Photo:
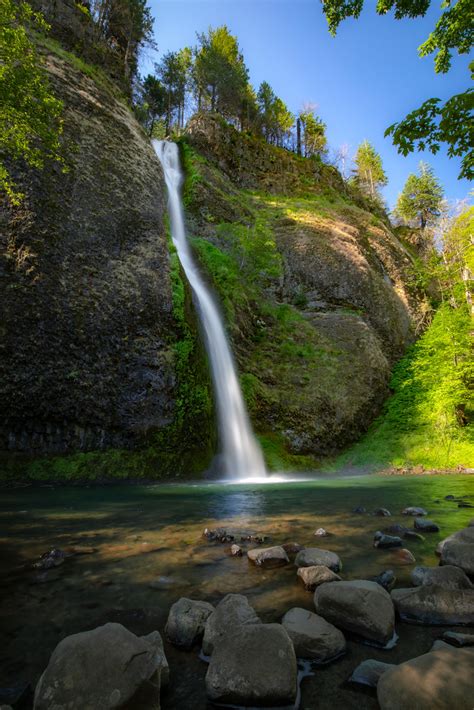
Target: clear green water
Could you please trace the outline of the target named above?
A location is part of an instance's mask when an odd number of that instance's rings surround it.
[[[277,621],[292,606],[312,607],[312,595],[303,589],[293,565],[271,570],[258,569],[244,558],[230,558],[226,545],[208,543],[202,536],[204,527],[232,527],[271,536],[271,545],[292,542],[329,549],[342,557],[344,578],[366,578],[390,567],[398,577],[398,587],[407,584],[412,566],[401,564],[394,552],[373,549],[373,532],[396,521],[411,527],[414,521],[399,514],[406,505],[423,506],[441,527],[441,533],[427,534],[424,542],[405,541],[419,564],[438,564],[434,552],[437,541],[467,524],[474,515],[474,510],[458,508],[456,502],[444,500],[448,493],[474,502],[474,478],[468,475],[395,477],[372,476],[323,479],[288,483],[232,485],[204,484],[75,488],[34,487],[2,491],[0,509],[1,590],[0,635],[0,685],[8,685],[23,678],[35,683],[57,642],[66,635],[115,619],[140,634],[164,626],[170,605],[182,595],[217,603],[227,592],[245,593],[264,621]],[[358,661],[371,656],[390,662],[414,656],[413,647],[426,652],[440,632],[399,625],[400,642],[393,652],[379,651],[352,642],[347,656],[304,681],[302,708],[334,708],[334,697],[344,707],[360,707],[360,692],[346,687],[344,682]],[[206,708],[203,685],[205,666],[194,653],[180,653],[168,647],[174,681],[162,704],[166,708]],[[43,574],[24,567],[52,547],[64,549],[76,546],[95,547],[95,553],[71,556],[62,566]],[[351,513],[360,504],[370,512],[384,506],[392,512],[391,519]],[[334,534],[328,538],[315,538],[313,532],[321,526]],[[324,701],[317,688],[331,686],[332,701]],[[363,707],[377,707],[371,694],[363,694]],[[158,579],[158,589],[149,585]]]

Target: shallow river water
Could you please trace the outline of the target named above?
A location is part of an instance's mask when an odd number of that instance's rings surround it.
[[[391,568],[398,578],[397,586],[408,586],[412,565],[402,564],[394,551],[373,549],[374,532],[396,522],[412,527],[413,520],[399,514],[405,506],[421,506],[429,510],[429,518],[440,524],[441,533],[426,533],[424,541],[406,541],[418,564],[437,565],[436,542],[469,523],[474,511],[444,497],[450,495],[474,502],[474,476],[465,475],[404,477],[371,475],[362,477],[316,479],[265,484],[197,484],[71,488],[47,486],[2,490],[0,505],[1,602],[0,623],[0,686],[10,686],[25,679],[34,686],[56,644],[65,636],[112,620],[120,622],[139,635],[158,628],[162,633],[170,605],[181,596],[217,602],[228,592],[244,593],[264,621],[278,621],[293,605],[312,609],[312,594],[304,590],[293,564],[272,570],[256,568],[244,557],[235,559],[228,554],[229,545],[209,542],[202,536],[204,528],[225,527],[267,535],[273,544],[292,542],[333,550],[342,558],[344,579],[367,578]],[[443,630],[397,623],[400,640],[392,651],[375,649],[350,639],[346,656],[303,679],[301,709],[377,708],[374,691],[359,691],[346,683],[352,670],[362,659],[374,657],[394,664],[427,651]],[[182,653],[165,644],[171,667],[171,686],[162,698],[162,707],[189,710],[207,709],[204,687],[205,663],[198,658],[198,650]],[[46,572],[31,569],[30,563],[53,546],[72,553],[61,566]],[[381,519],[370,514],[378,507],[389,508],[393,517]],[[314,531],[321,526],[333,534],[326,538],[314,538]],[[367,514],[352,513],[356,506],[365,506]]]

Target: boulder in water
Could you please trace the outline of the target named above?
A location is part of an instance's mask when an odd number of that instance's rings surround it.
[[[297,576],[302,580],[305,585],[306,590],[313,591],[318,586],[324,583],[342,580],[339,576],[327,567],[323,565],[315,565],[308,567],[300,567],[297,571]]]
[[[433,568],[420,566],[416,567],[411,573],[411,581],[416,586],[429,586],[433,585],[442,587],[446,589],[470,589],[474,587],[462,569],[451,565]]]
[[[186,649],[191,649],[196,643],[202,639],[206,622],[209,617],[215,610],[211,604],[203,601],[194,600],[183,597],[176,602],[171,607],[165,629],[165,635],[170,642],[179,647]]]
[[[295,561],[295,565],[298,567],[325,566],[335,572],[339,572],[342,567],[341,559],[334,553],[330,551],[318,548],[306,548],[297,554]]]
[[[377,686],[377,697],[381,710],[406,710],[411,707],[420,710],[445,710],[449,708],[457,710],[472,710],[472,699],[474,695],[474,675],[472,671],[474,663],[474,649],[443,648],[412,659],[389,670],[381,676]]]
[[[374,581],[388,591],[390,591],[394,586],[396,582],[396,577],[393,570],[385,570],[380,574],[370,580]]]
[[[384,646],[391,640],[394,634],[394,622],[395,618],[393,604],[389,594],[376,582],[365,580],[356,580],[352,581],[342,581],[335,584],[323,584],[316,589],[314,596],[314,601],[316,612],[339,628],[352,632],[379,645]]]
[[[378,548],[385,549],[396,547],[401,547],[403,543],[402,539],[397,536],[392,536],[384,534],[380,531],[377,531],[374,535],[374,547]]]
[[[403,515],[412,516],[425,516],[428,514],[426,510],[420,507],[406,507],[402,512]]]
[[[463,625],[474,624],[474,589],[448,589],[434,585],[411,588],[394,589],[391,593],[393,602],[399,615],[402,620],[431,625]]]
[[[34,710],[83,710],[87,708],[98,708],[105,710],[121,707],[130,702],[139,694],[142,700],[142,692],[149,698],[150,706],[159,708],[160,677],[163,659],[156,649],[156,643],[136,636],[120,624],[108,623],[91,631],[83,632],[64,638],[56,647],[45,670],[38,683],[35,693]]]
[[[414,521],[414,529],[423,532],[439,532],[440,529],[438,524],[433,521],[424,518],[420,518],[416,517]]]
[[[328,663],[343,654],[346,649],[346,641],[341,631],[318,615],[301,608],[293,608],[286,613],[282,620],[282,625],[286,630],[294,646],[297,658],[311,659],[320,664]]]
[[[391,517],[391,513],[388,509],[384,508],[379,508],[374,511],[374,516],[383,517]]]
[[[271,567],[284,565],[289,563],[289,559],[285,550],[280,546],[276,546],[269,548],[259,548],[248,550],[247,554],[248,558],[258,566]]]
[[[202,649],[205,655],[211,655],[218,644],[230,634],[244,626],[251,625],[261,624],[261,621],[245,596],[237,594],[228,594],[218,604],[212,614],[209,615],[205,626]]]
[[[370,687],[377,687],[380,677],[391,668],[395,668],[395,665],[382,662],[375,659],[367,659],[358,665],[349,679],[349,682]]]
[[[466,634],[457,632],[449,631],[445,631],[442,638],[452,645],[457,647],[474,646],[474,634]]]
[[[206,676],[206,687],[208,698],[217,704],[258,707],[267,707],[294,706],[297,694],[297,664],[293,645],[285,629],[279,624],[246,625],[224,635],[220,643],[215,647]]]

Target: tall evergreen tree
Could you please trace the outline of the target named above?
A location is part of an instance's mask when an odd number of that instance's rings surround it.
[[[267,142],[280,146],[282,146],[294,122],[294,117],[282,100],[275,94],[269,83],[265,81],[260,85],[257,96],[260,113],[260,123],[263,134]]]
[[[309,157],[313,155],[320,155],[324,154],[327,148],[326,125],[314,112],[311,108],[301,110],[298,116],[303,130],[303,138],[302,143],[304,156]]]
[[[419,170],[419,174],[410,174],[403,189],[398,198],[395,209],[395,213],[403,219],[407,221],[418,220],[422,231],[440,215],[440,210],[443,198],[443,190],[431,167],[424,162],[420,162]]]
[[[354,161],[356,166],[355,171],[355,181],[362,190],[375,199],[379,197],[379,189],[383,186],[387,184],[388,180],[383,168],[381,157],[366,139],[358,148]]]

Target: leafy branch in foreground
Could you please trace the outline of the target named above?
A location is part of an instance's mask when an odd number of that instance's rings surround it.
[[[42,168],[47,158],[62,162],[60,154],[60,137],[62,130],[62,102],[55,98],[51,92],[44,68],[33,43],[28,34],[28,30],[47,31],[48,27],[40,13],[35,13],[27,2],[16,3],[12,0],[0,0],[0,188],[13,205],[19,204],[23,196],[18,190],[6,165],[6,159],[23,159],[29,167]]]
[[[464,92],[453,96],[442,105],[440,99],[434,98],[429,99],[399,122],[395,123],[386,130],[385,135],[391,135],[393,142],[398,148],[398,152],[406,155],[416,149],[423,150],[427,149],[435,154],[440,148],[441,142],[447,144],[448,157],[462,157],[460,176],[470,179],[474,176],[474,153],[473,149],[474,121],[472,113],[474,106],[474,92],[470,89]],[[444,11],[426,41],[417,48],[420,58],[435,53],[435,72],[444,74],[450,69],[454,49],[460,55],[469,53],[474,43],[473,0],[446,0],[443,4]],[[348,17],[358,18],[363,8],[364,0],[321,0],[331,34],[335,35],[339,24]],[[395,19],[423,17],[429,8],[431,0],[378,0],[375,11],[382,16],[393,9]]]

